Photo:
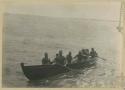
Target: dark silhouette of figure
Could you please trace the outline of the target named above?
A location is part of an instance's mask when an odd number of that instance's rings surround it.
[[[84,59],[87,60],[88,59],[90,55],[89,54],[89,49],[82,49],[82,54]]]
[[[87,56],[89,56],[89,49],[86,49],[85,51]]]
[[[65,57],[61,54],[63,54],[61,49],[59,52],[58,61],[59,59],[59,64],[64,65],[65,65],[66,61],[65,63]]]
[[[81,51],[82,55],[85,55],[86,54],[85,49],[82,49]]]
[[[77,58],[78,63],[79,62],[82,62],[83,58],[83,56],[81,52],[79,50],[79,53],[73,58]]]
[[[91,48],[90,56],[93,57],[97,57],[98,55],[96,51],[95,52],[94,48]]]
[[[72,53],[70,51],[69,54],[66,56],[67,64],[71,64],[72,58]]]
[[[51,63],[49,58],[48,57],[48,53],[46,53],[45,52],[44,57],[42,60],[42,64],[50,64]]]
[[[59,54],[56,54],[56,56],[54,60],[55,64],[60,64],[59,61]]]
[[[81,51],[83,55],[89,55],[89,49],[82,49],[82,51]]]
[[[86,49],[82,49],[81,54],[82,52],[83,59],[87,59]]]

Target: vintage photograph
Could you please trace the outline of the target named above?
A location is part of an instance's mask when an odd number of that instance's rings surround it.
[[[11,3],[5,10],[3,18],[3,37],[2,74],[2,87],[9,88],[16,88],[14,87],[20,88],[24,87],[27,88],[31,87],[32,88],[81,88],[98,87],[102,87],[106,88],[108,87],[112,88],[119,87],[120,80],[118,77],[121,72],[121,68],[120,61],[122,56],[121,52],[122,42],[121,30],[122,2],[119,0],[112,1],[97,1],[99,2],[94,1],[65,3],[50,3],[42,4],[38,3],[30,4],[22,4],[20,5],[15,3]]]

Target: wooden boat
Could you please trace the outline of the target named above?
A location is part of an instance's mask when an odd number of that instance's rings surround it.
[[[21,63],[21,66],[25,76],[30,80],[31,80],[31,81],[44,79],[50,77],[63,73],[69,72],[70,71],[67,67],[59,65],[40,65],[28,66],[24,66],[24,63]]]
[[[72,70],[73,69],[83,69],[89,67],[90,67],[96,64],[96,62],[97,58],[90,58],[86,60],[85,60],[82,62],[75,62],[69,65],[64,66],[55,64],[53,65],[40,65],[28,66],[24,66],[24,63],[21,63],[21,67],[25,76],[31,81],[44,79],[47,78],[60,74],[68,72]]]

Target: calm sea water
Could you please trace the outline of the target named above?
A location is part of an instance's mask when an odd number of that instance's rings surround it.
[[[75,18],[56,18],[48,17],[36,16],[22,15],[6,14],[4,18],[3,44],[3,79],[2,81],[3,87],[117,87],[118,83],[116,86],[116,81],[118,82],[119,65],[118,61],[120,60],[121,36],[121,35],[117,30],[116,28],[119,22],[107,21],[91,20]],[[50,79],[38,82],[29,82],[27,78],[24,75],[21,69],[20,64],[22,62],[26,63],[26,65],[36,65],[41,64],[41,60],[44,54],[44,52],[48,52],[51,59],[52,60],[55,56],[55,55],[59,50],[63,50],[64,55],[65,55],[69,52],[67,51],[72,51],[73,55],[74,56],[79,50],[83,48],[86,48],[91,49],[89,48],[94,47],[98,53],[100,57],[102,57],[106,59],[106,61],[100,59],[97,61],[97,65],[98,66],[87,69],[80,71],[80,73],[76,72],[72,72],[61,75],[51,78]]]

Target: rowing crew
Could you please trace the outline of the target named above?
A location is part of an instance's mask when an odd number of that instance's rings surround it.
[[[86,60],[90,57],[93,58],[98,56],[96,50],[95,52],[94,48],[91,48],[91,50],[89,53],[89,49],[83,49],[80,51],[79,52],[75,57],[72,57],[72,53],[70,51],[67,56],[66,54],[66,57],[63,56],[63,53],[61,49],[57,55],[56,53],[56,56],[52,62],[50,60],[48,56],[48,53],[46,53],[44,54],[44,58],[42,60],[42,64],[52,64],[53,63],[61,65],[71,64],[73,59],[75,58],[76,60],[77,58],[77,62],[83,62],[81,61]]]

